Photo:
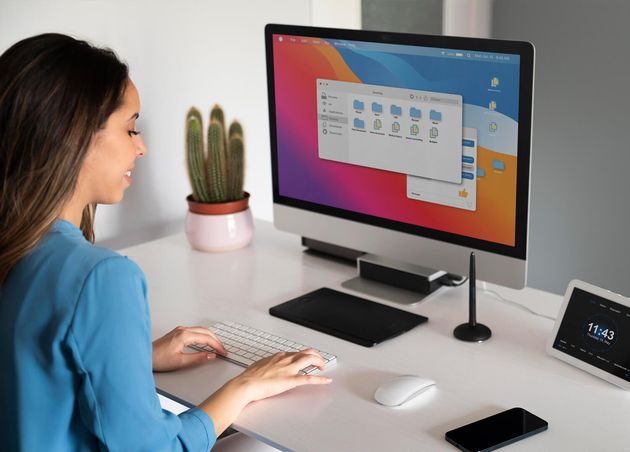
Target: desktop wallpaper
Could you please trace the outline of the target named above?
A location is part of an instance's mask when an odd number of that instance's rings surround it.
[[[511,63],[469,60],[414,54],[414,47],[397,45],[283,36],[273,35],[273,44],[276,105],[277,150],[279,194],[284,196],[511,246],[515,245],[517,136],[519,73],[518,56],[511,56]],[[476,211],[407,198],[407,175],[399,173],[318,158],[317,78],[456,94],[463,96],[463,127],[477,128],[477,170],[475,175],[477,186]]]

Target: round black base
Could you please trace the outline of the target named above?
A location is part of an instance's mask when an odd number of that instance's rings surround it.
[[[489,328],[482,324],[478,323],[474,326],[472,326],[468,323],[464,323],[455,328],[453,333],[455,337],[461,340],[471,342],[482,342],[490,338],[492,333]]]

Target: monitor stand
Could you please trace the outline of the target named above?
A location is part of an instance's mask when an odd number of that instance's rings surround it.
[[[423,300],[429,294],[424,294],[399,288],[391,285],[367,279],[360,276],[357,276],[341,283],[341,286],[347,289],[367,295],[388,300],[399,304],[408,305],[413,305]]]
[[[303,237],[302,244],[308,248],[309,253],[325,257],[331,257],[344,260],[357,266],[359,275],[342,283],[342,287],[365,294],[389,300],[400,304],[411,305],[417,303],[444,284],[445,280],[454,276],[441,271],[393,260],[351,249]]]

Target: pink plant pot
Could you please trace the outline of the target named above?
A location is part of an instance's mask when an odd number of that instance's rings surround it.
[[[225,203],[199,203],[194,201],[190,195],[187,199],[189,206],[185,221],[185,230],[188,241],[193,248],[201,251],[216,252],[235,250],[249,245],[253,239],[254,230],[253,217],[248,206],[249,194],[245,192],[245,196],[242,200]]]

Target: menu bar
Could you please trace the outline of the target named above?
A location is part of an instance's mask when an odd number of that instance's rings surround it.
[[[450,59],[458,59],[472,61],[479,61],[497,63],[518,64],[520,61],[520,55],[476,51],[460,49],[455,49],[394,44],[319,38],[285,35],[274,35],[275,41],[281,43],[287,43],[309,45],[322,45],[331,46],[341,49],[345,48],[355,50],[374,51],[432,57]]]

